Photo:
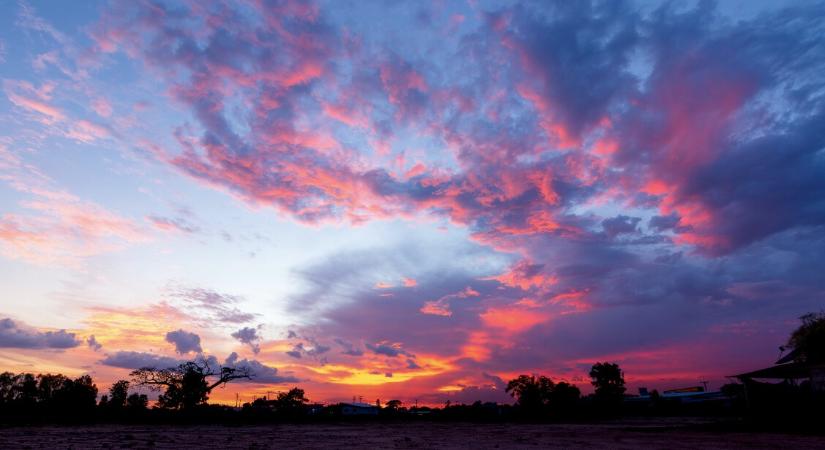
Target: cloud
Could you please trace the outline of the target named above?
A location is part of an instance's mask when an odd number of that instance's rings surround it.
[[[193,225],[183,218],[170,218],[158,216],[148,216],[147,219],[158,229],[162,231],[169,232],[195,233],[200,231],[199,227]]]
[[[200,337],[196,334],[179,329],[179,330],[168,332],[165,337],[166,341],[175,345],[176,352],[182,355],[192,352],[199,353],[203,351],[200,344]]]
[[[631,217],[620,215],[615,217],[602,220],[602,226],[605,233],[612,239],[619,235],[634,233],[638,231],[638,225],[641,219],[637,217]]]
[[[258,334],[256,328],[248,327],[244,327],[231,334],[232,337],[236,339],[240,342],[249,345],[251,350],[257,355],[260,351],[260,346],[259,342],[261,338]]]
[[[242,311],[235,305],[243,301],[242,297],[217,292],[211,289],[169,285],[166,290],[167,296],[174,301],[182,304],[197,317],[201,318],[209,323],[223,323],[233,325],[246,323],[255,319],[256,315]]]
[[[28,163],[20,156],[0,144],[0,181],[4,181],[15,190],[31,197],[20,202],[21,212],[12,212],[0,215],[0,253],[12,259],[19,259],[33,264],[78,266],[85,258],[122,249],[149,240],[141,226],[128,218],[111,211],[96,203],[85,201],[68,192],[55,188],[52,181],[36,167]]]
[[[325,359],[320,357],[332,349],[331,347],[320,343],[316,338],[309,336],[299,338],[306,342],[299,342],[293,345],[292,350],[284,352],[289,356],[296,359],[300,359],[306,356],[324,363]],[[299,339],[298,335],[294,333],[290,333],[289,339]]]
[[[731,18],[707,1],[687,8],[666,4],[641,9],[630,3],[585,2],[486,5],[471,14],[446,38],[435,32],[436,12],[407,45],[398,47],[357,20],[343,26],[334,6],[240,5],[238,9],[117,3],[107,10],[94,36],[98,50],[132,57],[193,120],[176,122],[152,156],[180,173],[257,208],[266,206],[306,224],[400,219],[401,226],[423,220],[461,231],[462,246],[410,237],[408,243],[334,254],[294,270],[303,290],[287,298],[289,310],[306,321],[283,350],[302,364],[314,364],[310,354],[346,361],[355,374],[393,374],[395,384],[410,370],[465,396],[501,397],[501,380],[477,377],[507,370],[546,370],[568,375],[591,359],[612,356],[651,363],[647,371],[696,379],[696,373],[670,373],[660,348],[690,350],[696,332],[707,332],[751,351],[753,344],[734,334],[735,323],[765,320],[784,331],[784,320],[816,305],[825,287],[816,269],[821,266],[825,181],[822,93],[825,56],[821,43],[822,5],[781,5],[750,17]],[[49,207],[28,208],[33,214],[4,216],[0,224],[4,254],[19,258],[38,243],[60,244],[76,214],[50,215],[51,205],[78,201],[45,202]],[[243,298],[200,288],[171,288],[167,296],[207,322],[230,325],[241,343],[254,345],[253,315],[239,309]],[[66,118],[51,85],[9,83],[3,89],[16,108],[33,117],[56,123]],[[151,215],[153,226],[184,231],[189,224]],[[5,175],[17,187],[25,185],[22,161]],[[411,11],[375,6],[391,23]],[[128,220],[101,239],[122,242]],[[98,218],[95,207],[83,205],[83,217]],[[46,25],[31,18],[29,26],[51,34]],[[760,288],[776,294],[774,301],[758,295]],[[322,352],[333,341],[341,352]],[[321,343],[303,336],[326,336]],[[722,354],[707,352],[708,362]]]
[[[174,358],[151,353],[132,351],[119,351],[114,353],[106,355],[99,363],[108,366],[129,369],[137,369],[147,367],[162,369],[165,368],[175,367],[182,363],[182,361]]]
[[[64,349],[73,348],[81,345],[81,341],[77,337],[75,333],[70,333],[63,329],[56,331],[41,331],[15,321],[9,318],[4,318],[0,320],[0,348],[46,349]]]
[[[249,370],[252,375],[252,380],[236,380],[242,382],[273,384],[294,383],[302,381],[295,377],[290,375],[279,375],[278,369],[263,364],[256,360],[239,359],[237,353],[232,353],[225,361],[225,366],[236,368],[244,368]]]
[[[96,339],[94,335],[90,335],[86,340],[86,342],[89,348],[93,349],[94,351],[98,351],[102,348],[102,344],[99,343]]]
[[[666,216],[656,215],[650,218],[648,222],[648,227],[654,230],[659,231],[663,231],[672,230],[677,231],[680,220],[679,216],[675,214],[671,214]]]
[[[339,338],[335,338],[335,342],[343,348],[341,353],[345,355],[350,356],[358,357],[364,354],[363,350],[357,348],[351,343]]]
[[[373,344],[367,343],[366,346],[367,348],[376,354],[391,357],[396,357],[400,355],[413,356],[403,349],[400,344],[396,343],[385,342],[381,342]]]
[[[48,123],[53,123],[66,119],[65,113],[59,108],[51,104],[52,98],[52,92],[55,87],[51,84],[46,84],[36,87],[32,84],[26,81],[3,80],[3,88],[9,100],[16,106],[22,109],[36,113]]]

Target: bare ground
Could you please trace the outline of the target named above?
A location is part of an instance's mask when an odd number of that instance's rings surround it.
[[[141,448],[222,448],[471,448],[476,449],[499,448],[573,448],[626,449],[636,448],[655,449],[699,448],[704,449],[731,448],[762,449],[766,448],[825,449],[825,437],[786,434],[704,431],[667,421],[658,420],[642,422],[625,421],[606,424],[481,424],[459,423],[368,423],[232,426],[149,426],[103,425],[76,427],[47,426],[0,428],[0,449],[48,448],[52,449]]]

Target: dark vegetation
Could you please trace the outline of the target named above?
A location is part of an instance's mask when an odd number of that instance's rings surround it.
[[[563,381],[556,382],[543,375],[521,375],[507,383],[506,390],[514,399],[514,405],[493,403],[453,404],[449,402],[439,408],[408,406],[396,399],[374,405],[348,404],[323,405],[311,403],[302,389],[295,387],[272,398],[259,398],[238,408],[207,404],[210,394],[214,389],[238,379],[254,379],[254,374],[244,368],[215,366],[214,361],[200,359],[169,368],[142,368],[131,372],[131,380],[119,380],[101,394],[90,376],[86,375],[73,379],[61,375],[0,373],[0,424],[25,423],[181,423],[263,423],[277,421],[370,420],[591,421],[622,416],[718,416],[744,419],[752,424],[816,426],[825,416],[825,396],[816,383],[824,381],[813,375],[771,384],[758,382],[745,378],[743,383],[731,383],[723,386],[720,393],[708,393],[698,401],[684,401],[678,397],[662,395],[655,391],[643,396],[633,396],[626,393],[624,373],[616,363],[596,362],[589,372],[594,393],[583,397],[578,387]],[[801,325],[792,334],[787,343],[789,364],[817,369],[825,366],[825,313],[803,315]],[[151,406],[146,392],[160,392]]]

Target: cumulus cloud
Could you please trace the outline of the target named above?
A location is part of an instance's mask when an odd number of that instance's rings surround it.
[[[192,352],[201,353],[202,349],[200,344],[201,340],[197,334],[180,329],[175,331],[171,331],[166,334],[165,339],[168,342],[174,344],[176,352],[182,355]]]
[[[258,335],[258,331],[256,328],[248,327],[244,327],[231,334],[232,337],[236,339],[240,342],[249,346],[253,353],[258,354],[260,351],[260,346],[259,342],[262,338]]]
[[[129,369],[137,369],[147,367],[163,369],[177,366],[183,362],[177,359],[152,353],[132,351],[120,351],[108,354],[98,363],[108,366]]]
[[[70,333],[63,329],[56,331],[42,331],[13,320],[9,318],[4,318],[0,320],[0,348],[48,349],[65,349],[77,347],[81,344],[75,333]]]

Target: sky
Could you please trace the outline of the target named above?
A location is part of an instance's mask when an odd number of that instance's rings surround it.
[[[519,373],[539,373],[589,389],[588,369],[597,361],[619,362],[630,387],[673,388],[708,382],[716,389],[731,375],[771,364],[801,315],[825,307],[825,2],[487,1],[187,1],[8,1],[0,9],[0,370],[92,375],[102,389],[139,366],[168,366],[199,356],[253,369],[255,378],[213,392],[213,401],[232,402],[301,385],[315,401],[398,399],[419,403],[510,401],[503,385]]]

